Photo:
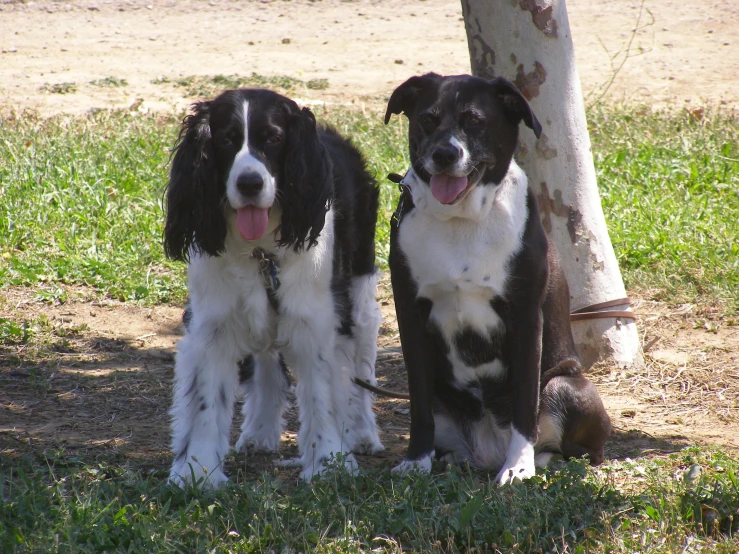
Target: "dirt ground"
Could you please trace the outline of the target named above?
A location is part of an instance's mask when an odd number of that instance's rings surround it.
[[[0,0],[0,102],[9,107],[34,107],[45,113],[83,112],[91,108],[126,107],[143,100],[138,109],[184,108],[191,99],[182,98],[182,88],[151,81],[198,75],[288,75],[306,80],[328,79],[328,90],[300,92],[307,98],[337,103],[388,94],[403,80],[419,72],[469,73],[469,61],[460,3],[454,0],[260,0],[182,0],[100,0],[38,1]],[[628,53],[629,57],[609,91],[610,99],[645,102],[655,105],[693,103],[737,103],[739,66],[739,3],[734,0],[644,0],[640,23]],[[624,58],[640,12],[641,0],[572,0],[567,3],[580,76],[585,94],[602,90]],[[109,77],[126,80],[127,86],[95,86],[91,82]],[[77,90],[65,94],[51,92],[66,82]]]
[[[167,411],[170,405],[175,345],[182,332],[180,307],[163,306],[143,308],[107,300],[92,300],[85,290],[70,290],[65,304],[52,305],[36,299],[32,291],[13,289],[0,292],[0,316],[29,321],[37,330],[36,346],[0,346],[0,454],[12,456],[22,452],[64,448],[69,455],[148,467],[158,473],[166,471],[171,460]],[[635,307],[646,350],[646,367],[643,371],[624,370],[600,363],[589,374],[599,388],[616,430],[605,451],[609,459],[661,455],[692,445],[717,445],[739,454],[739,326],[736,321],[722,319],[719,310],[691,305],[672,307],[636,297]],[[388,276],[384,276],[379,295],[385,320],[380,332],[377,370],[380,386],[398,392],[407,390]],[[377,457],[359,459],[363,467],[390,466],[400,462],[408,442],[408,401],[378,398],[376,411],[386,451]],[[273,455],[244,456],[229,457],[227,471],[249,477],[264,469],[272,470]],[[296,411],[291,408],[280,456],[296,455]],[[236,416],[231,443],[237,439],[240,417]],[[280,470],[287,477],[297,477],[297,470]]]
[[[45,114],[137,105],[139,110],[180,110],[193,99],[183,97],[181,88],[152,81],[195,75],[290,75],[305,79],[329,79],[328,90],[304,90],[305,100],[339,103],[378,100],[404,79],[420,72],[460,73],[470,71],[459,3],[450,0],[324,1],[123,1],[23,2],[0,0],[0,109],[34,108]],[[133,461],[160,473],[169,469],[168,422],[175,343],[182,332],[180,307],[143,308],[95,298],[89,291],[69,289],[66,303],[51,305],[36,298],[33,290],[0,289],[0,316],[29,321],[38,329],[39,344],[0,347],[0,454],[64,447],[67,452],[106,460]],[[632,293],[646,352],[646,368],[638,373],[601,364],[591,371],[615,424],[615,434],[606,451],[610,458],[660,455],[693,444],[716,444],[739,453],[739,326],[711,306],[669,306]],[[736,78],[739,73],[739,4],[733,0],[684,2],[647,0],[631,53],[610,90],[609,99],[677,106],[702,103],[738,105]],[[568,5],[584,93],[601,90],[613,75],[611,56],[624,49],[634,27],[641,2],[618,0],[572,0]],[[380,293],[385,319],[381,332],[378,374],[381,386],[401,392],[406,387],[391,297],[386,276]],[[365,466],[394,464],[401,459],[408,437],[408,402],[380,399],[376,409],[387,451],[376,458],[359,460]],[[231,457],[227,471],[248,474],[270,466],[273,456]],[[281,455],[295,454],[295,417],[292,411]],[[127,80],[126,86],[100,87],[90,82],[108,77]],[[76,92],[51,93],[51,86],[73,82]]]

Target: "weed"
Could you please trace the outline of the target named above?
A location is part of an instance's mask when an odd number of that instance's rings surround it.
[[[328,89],[329,85],[328,79],[315,79],[307,81],[306,86],[308,89],[315,90],[324,90]]]
[[[73,93],[77,91],[77,87],[76,83],[72,82],[61,82],[63,83],[50,84],[46,84],[40,89],[53,94],[66,94]]]
[[[4,318],[0,318],[0,345],[19,344],[26,344],[30,337],[27,321],[19,322]]]
[[[314,90],[324,90],[328,88],[329,84],[327,79],[314,79],[307,82],[288,76],[265,76],[253,73],[249,76],[232,75],[198,76],[189,76],[171,80],[166,77],[155,79],[152,83],[159,84],[173,83],[176,87],[184,88],[186,96],[199,97],[212,97],[225,90],[239,88],[268,88],[283,93],[290,93],[303,87]]]
[[[100,87],[121,87],[129,85],[125,79],[119,78],[112,76],[107,77],[91,81],[90,80],[90,84]]]

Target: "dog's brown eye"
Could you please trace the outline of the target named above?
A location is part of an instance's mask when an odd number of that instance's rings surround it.
[[[278,134],[267,136],[266,143],[270,145],[274,145],[279,144],[282,140],[282,136]]]
[[[226,148],[232,146],[238,139],[237,133],[233,132],[229,132],[229,133],[221,137],[219,141],[220,146]]]
[[[430,133],[438,127],[440,121],[438,117],[432,114],[427,113],[420,116],[419,122],[422,128],[426,133]]]
[[[467,126],[477,126],[482,125],[483,121],[479,116],[473,114],[469,114],[465,116],[464,120],[464,124]]]

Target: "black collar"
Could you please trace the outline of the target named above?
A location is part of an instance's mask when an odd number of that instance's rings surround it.
[[[412,203],[412,199],[409,187],[402,182],[405,177],[395,173],[390,173],[387,177],[390,181],[398,185],[400,193],[397,209],[393,214],[391,220],[391,224],[397,227],[399,224],[404,214],[404,205],[407,200]]]
[[[279,302],[276,294],[281,284],[279,277],[280,268],[275,255],[258,246],[252,253],[251,257],[257,260],[260,274],[266,291],[269,302],[275,312],[279,312]]]

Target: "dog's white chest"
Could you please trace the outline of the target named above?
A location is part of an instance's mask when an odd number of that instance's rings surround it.
[[[226,320],[230,323],[226,327],[233,332],[233,342],[239,345],[238,349],[259,352],[271,348],[276,337],[276,315],[270,304],[264,281],[260,272],[258,260],[245,253],[239,256],[227,253],[218,258],[197,259],[190,267],[190,287],[194,311],[199,321]]]
[[[520,249],[527,213],[525,202],[516,202],[515,210],[511,210],[507,195],[499,195],[487,216],[480,221],[462,218],[441,219],[423,209],[423,202],[405,216],[400,225],[398,241],[418,288],[417,297],[432,300],[430,319],[439,329],[449,347],[455,377],[461,381],[469,381],[483,374],[498,375],[502,368],[499,360],[476,364],[462,350],[465,337],[471,334],[480,338],[481,344],[504,330],[500,328],[502,321],[490,303],[494,298],[505,296],[511,260]]]

